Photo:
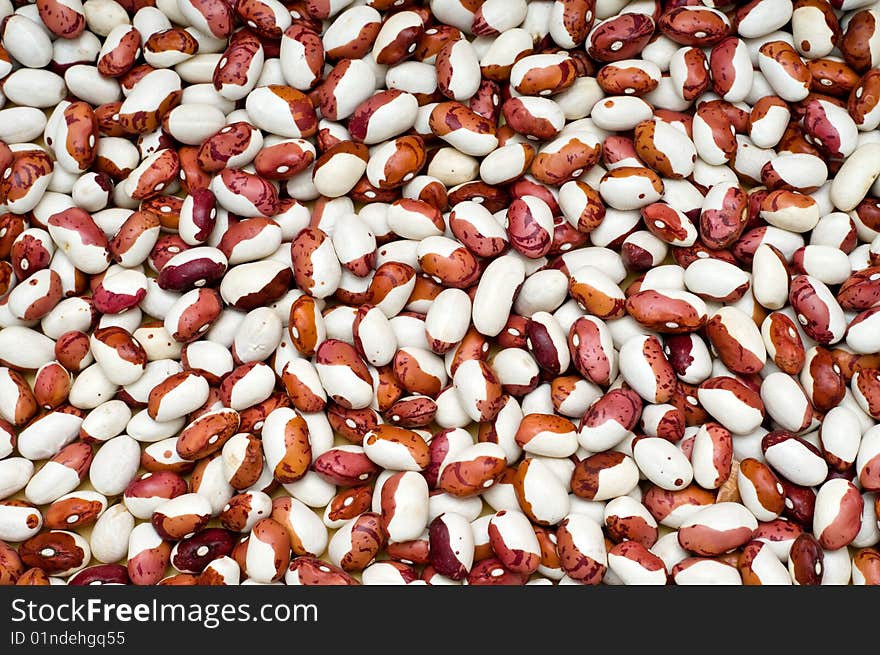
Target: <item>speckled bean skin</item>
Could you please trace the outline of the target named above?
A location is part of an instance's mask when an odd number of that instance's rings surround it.
[[[639,13],[625,13],[618,16],[609,18],[595,25],[586,40],[587,52],[596,60],[609,62],[632,58],[637,56],[645,46],[653,33],[655,28],[654,20],[649,16]]]
[[[342,569],[333,565],[313,557],[302,556],[293,559],[285,576],[288,584],[292,584],[291,579],[295,578],[296,584],[311,585],[341,585],[350,586],[359,584],[357,580]]]
[[[220,450],[227,440],[239,429],[239,414],[234,410],[222,410],[203,415],[193,421],[182,431],[177,442],[177,453],[185,459],[195,460],[204,458]]]
[[[29,194],[33,187],[52,174],[54,169],[54,164],[48,154],[41,149],[32,149],[15,152],[10,166],[0,182],[0,193],[5,199],[10,208],[25,207],[32,204],[28,199]]]
[[[578,542],[578,536],[574,531],[575,524],[572,517],[568,517],[559,524],[556,534],[561,566],[571,577],[585,584],[598,584],[604,575],[607,566],[605,562],[604,543],[602,545],[602,560],[596,560],[594,554],[581,551]],[[578,528],[583,521],[585,517],[576,516]]]
[[[86,27],[86,19],[84,13],[56,0],[41,0],[37,4],[39,16],[48,29],[59,38],[74,39],[82,34]]]
[[[111,77],[118,77],[127,73],[133,66],[137,57],[137,51],[141,45],[141,35],[136,29],[124,29],[119,33],[117,42],[114,48],[103,54],[98,60],[97,66],[100,73]]]
[[[81,537],[78,541],[71,532],[59,531],[45,532],[30,539],[20,545],[19,554],[22,562],[27,566],[39,568],[51,575],[65,574],[83,567],[87,562],[89,555],[87,549],[83,547]]]
[[[815,538],[805,533],[796,538],[792,546],[789,558],[789,570],[795,583],[802,585],[816,585],[820,584],[823,571],[824,553]]]
[[[106,564],[88,567],[71,577],[68,583],[70,585],[93,585],[116,584],[129,584],[130,580],[126,567],[120,564]]]
[[[262,58],[263,54],[262,46],[259,40],[252,32],[242,31],[230,40],[230,44],[225,53],[225,57],[214,71],[213,80],[214,87],[219,91],[227,86],[235,89],[228,93],[238,96],[244,95],[241,90],[246,90],[250,85],[249,80],[251,67]]]
[[[335,481],[346,486],[352,486],[370,481],[378,474],[379,468],[368,459],[362,451],[344,451],[337,448],[328,451],[317,458],[313,464],[315,471],[327,479]]]

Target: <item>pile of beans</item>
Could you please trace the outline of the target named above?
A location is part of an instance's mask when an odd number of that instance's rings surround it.
[[[869,0],[668,0],[85,0],[0,1],[0,463],[0,584],[818,584],[880,584],[880,182],[880,3]]]

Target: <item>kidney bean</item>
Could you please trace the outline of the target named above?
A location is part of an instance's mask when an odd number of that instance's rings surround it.
[[[19,554],[22,563],[28,566],[39,568],[48,574],[60,577],[68,577],[81,570],[87,565],[91,555],[87,542],[77,533],[60,530],[51,530],[35,536],[22,543],[19,549]]]
[[[688,485],[693,479],[693,468],[684,455],[676,446],[666,439],[661,437],[650,437],[646,435],[633,442],[633,458],[640,471],[653,483],[665,489],[678,490]]]
[[[625,12],[615,16],[609,17],[595,24],[586,38],[586,48],[591,57],[600,61],[619,61],[636,56],[644,49],[655,29],[655,22],[652,17],[645,14],[633,12]]]
[[[803,439],[785,431],[774,431],[765,436],[762,441],[762,449],[768,463],[781,475],[794,484],[805,486],[815,486],[822,482],[827,475],[828,467],[817,448]]]
[[[569,515],[561,522],[556,534],[560,563],[568,575],[583,584],[598,584],[607,569],[607,555],[600,525],[587,516],[575,513]]]
[[[623,496],[615,499],[606,504],[604,512],[604,523],[613,541],[622,542],[629,540],[636,542],[647,548],[652,547],[657,540],[658,533],[656,520],[642,504],[627,496]]]
[[[192,493],[177,496],[163,503],[154,509],[151,521],[153,526],[162,537],[171,540],[177,540],[201,529],[206,525],[211,515],[210,506],[204,496]]]
[[[327,562],[308,556],[302,556],[293,559],[285,575],[285,582],[289,585],[299,584],[306,585],[358,585],[358,581],[341,568]]]
[[[25,487],[25,496],[28,501],[40,505],[53,502],[62,496],[74,490],[84,478],[92,463],[93,457],[91,446],[81,442],[77,442],[61,447],[53,457],[32,477]],[[21,441],[18,447],[21,453]]]
[[[825,482],[819,489],[816,496],[816,508],[813,521],[813,530],[821,546],[832,551],[849,544],[861,528],[861,518],[863,503],[862,496],[854,485],[845,479],[837,478]]]
[[[21,542],[93,526],[90,555],[68,572],[76,583],[194,584],[357,583],[346,571],[362,571],[365,583],[511,583],[639,583],[761,583],[871,580],[878,442],[871,420],[880,415],[874,318],[877,300],[877,146],[876,11],[856,2],[649,3],[431,2],[430,6],[304,2],[187,0],[174,7],[125,5],[107,14],[42,0],[6,19],[0,58],[3,92],[12,104],[0,124],[0,365],[0,493],[3,500],[3,538]],[[204,533],[210,516],[243,537],[168,579],[164,568]],[[39,562],[0,549],[2,582],[50,583]],[[496,514],[477,519],[483,496]],[[860,549],[847,569],[842,546]],[[658,523],[677,531],[658,540]],[[95,492],[80,489],[87,472]]]
[[[220,512],[220,521],[224,528],[238,532],[250,532],[255,524],[260,520],[270,515],[272,511],[272,499],[261,491],[251,490],[232,496]]]
[[[14,500],[0,501],[0,536],[5,541],[22,542],[36,535],[42,529],[44,522],[43,517],[37,507],[24,501]],[[46,526],[49,527],[67,527],[63,525]]]
[[[773,553],[772,548],[763,542],[755,540],[746,545],[739,557],[738,567],[745,585],[791,585],[791,579],[786,568]]]
[[[714,499],[712,493],[694,485],[690,485],[678,491],[668,491],[656,486],[651,486],[644,496],[644,504],[659,523],[675,529],[681,526],[684,521],[702,508],[711,505]]]
[[[800,585],[820,585],[824,569],[824,554],[817,540],[811,535],[805,533],[796,538],[792,545],[788,565],[790,574],[794,583]]]
[[[387,537],[378,515],[371,512],[367,512],[348,522],[331,538],[328,552],[331,560],[336,562],[343,570],[354,571],[361,570],[371,563],[377,552],[383,547]]]

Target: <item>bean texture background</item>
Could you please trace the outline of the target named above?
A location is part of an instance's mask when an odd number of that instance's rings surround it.
[[[0,585],[444,584],[880,584],[880,345],[876,328],[880,291],[880,3],[869,0],[398,0],[0,0]]]

